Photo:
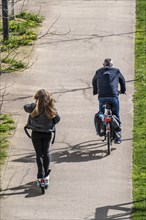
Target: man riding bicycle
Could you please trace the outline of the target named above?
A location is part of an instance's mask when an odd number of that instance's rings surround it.
[[[105,105],[107,102],[111,102],[112,104],[112,114],[115,115],[120,121],[119,108],[119,95],[118,86],[120,83],[120,93],[125,94],[126,90],[125,80],[123,75],[122,74],[119,69],[111,67],[113,66],[113,63],[111,59],[109,58],[108,58],[104,60],[103,67],[97,70],[92,80],[93,90],[93,95],[94,95],[98,94],[99,106],[99,112],[103,114],[104,114],[105,106]],[[121,144],[121,137],[120,137],[116,139],[115,138],[115,143]]]

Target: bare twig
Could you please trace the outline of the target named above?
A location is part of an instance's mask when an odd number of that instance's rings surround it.
[[[41,5],[38,12],[38,15],[40,15],[42,7],[42,5]]]
[[[31,65],[29,65],[29,60],[27,63],[25,67],[26,68],[21,69],[21,72],[25,71],[25,70],[30,68],[31,67],[36,63],[38,59],[37,60],[38,56],[37,56],[34,62],[31,63]]]
[[[38,35],[38,39],[40,39],[47,35],[48,33],[49,35],[49,32],[55,24],[56,24],[60,17],[61,13],[60,13],[58,17],[56,19],[51,25],[47,31],[46,32],[46,33],[39,37]]]
[[[3,104],[5,100],[5,98],[8,94],[9,96],[9,93],[6,94],[7,88],[11,87],[14,83],[14,81],[11,85],[7,85],[7,82],[4,87],[0,88],[0,112],[1,112]]]
[[[32,45],[32,48],[28,55],[26,56],[22,59],[19,61],[21,62],[26,59],[30,56],[34,48]]]
[[[67,32],[62,34],[63,33],[56,33],[56,31],[48,33],[51,35],[62,36],[68,35],[71,31],[71,29],[69,25],[68,24],[69,30]]]
[[[27,10],[28,2],[25,0],[23,0],[23,1],[20,11],[23,12],[21,11],[26,11]],[[31,4],[32,0],[31,3],[29,0],[29,4]]]
[[[15,49],[16,51],[15,47],[14,49],[10,51],[7,55],[6,57],[5,55],[5,59],[7,59],[14,51],[16,54]]]

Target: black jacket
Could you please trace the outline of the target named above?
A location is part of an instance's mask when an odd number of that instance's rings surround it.
[[[94,95],[98,94],[98,97],[118,97],[119,94],[118,89],[118,84],[120,84],[120,91],[123,95],[126,91],[126,89],[125,80],[119,69],[106,66],[107,67],[103,67],[97,70],[94,77],[93,78],[92,82],[93,88],[93,93]]]
[[[32,130],[33,131],[42,132],[47,133],[53,131],[54,129],[55,124],[56,124],[60,121],[60,117],[61,116],[57,115],[52,119],[49,119],[45,114],[41,114],[34,117],[31,117],[31,115],[29,115],[28,121],[26,126],[27,128]],[[36,105],[34,104],[36,103],[31,103],[33,104],[28,104],[24,106],[24,110],[29,113],[31,113],[34,109]]]

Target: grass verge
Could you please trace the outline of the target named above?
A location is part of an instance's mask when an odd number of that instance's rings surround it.
[[[146,219],[146,1],[142,0],[136,0],[136,21],[135,56],[135,83],[134,106],[134,131],[133,154],[133,198],[134,204],[133,202],[132,219],[135,220],[142,220]]]
[[[7,150],[9,146],[9,143],[8,138],[11,133],[11,131],[15,129],[15,125],[14,121],[11,116],[12,115],[1,114],[0,117],[0,167],[3,164],[5,159],[6,159],[7,155]]]

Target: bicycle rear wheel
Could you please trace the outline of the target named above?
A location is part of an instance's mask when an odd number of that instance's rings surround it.
[[[111,153],[111,136],[109,130],[107,133],[107,143],[108,151],[108,155],[112,154]]]

